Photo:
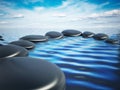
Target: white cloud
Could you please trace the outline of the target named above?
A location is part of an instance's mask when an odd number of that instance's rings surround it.
[[[35,7],[34,10],[38,12],[45,10],[45,8],[43,7]]]
[[[56,17],[65,17],[68,16],[64,13],[55,13],[51,16]]]
[[[101,8],[110,4],[110,2],[106,1],[108,2],[105,2],[98,6],[100,8]]]
[[[73,0],[66,0],[68,1],[63,1],[61,6],[57,7],[57,9],[61,9],[66,8],[71,4],[73,3]]]
[[[109,16],[120,16],[120,10],[116,10],[118,9],[114,10],[113,10],[105,12],[104,15]]]
[[[90,12],[95,9],[96,9],[96,5],[92,4],[89,4],[86,2],[75,0],[66,0],[68,1],[63,1],[62,5],[52,10],[55,10],[61,12],[65,12],[69,14],[70,15],[82,14],[84,12],[85,13]],[[89,11],[88,9],[89,7]]]
[[[0,24],[8,24],[9,22],[4,21],[0,21]]]
[[[12,18],[24,18],[24,15],[22,14],[15,14],[17,15],[13,15]]]
[[[96,13],[92,14],[87,18],[102,18],[113,17],[120,16],[120,10],[116,9],[114,10],[112,10],[101,13]]]
[[[83,28],[81,29],[91,28],[91,29],[93,28],[97,30],[96,28],[105,28],[109,27],[110,28],[115,27],[113,28],[118,28],[119,26],[119,25],[115,23],[118,22],[119,18],[118,17],[120,14],[120,10],[113,10],[104,12],[100,12],[96,11],[97,9],[109,4],[109,2],[106,2],[98,6],[98,5],[93,4],[77,0],[80,2],[76,2],[76,0],[66,0],[68,1],[64,1],[62,5],[58,7],[54,8],[52,7],[48,9],[44,7],[35,7],[33,11],[32,10],[22,9],[15,10],[8,8],[4,10],[9,13],[9,17],[12,17],[12,19],[11,19],[9,18],[10,25],[9,22],[6,26],[4,25],[2,26],[1,24],[0,29],[1,27],[4,28],[37,28],[41,30],[42,29],[54,30],[61,29],[61,30],[70,28],[77,29]],[[13,19],[14,18],[23,18],[21,19]],[[113,18],[109,17],[112,16],[113,16]],[[100,20],[95,20],[98,19]]]

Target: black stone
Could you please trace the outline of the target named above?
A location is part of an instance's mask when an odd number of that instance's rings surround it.
[[[1,39],[3,37],[1,36],[0,36]]]
[[[70,30],[66,30],[62,31],[63,35],[66,36],[80,36],[82,33],[81,32],[77,30],[73,30],[69,29]]]
[[[50,38],[59,39],[63,37],[63,34],[55,31],[52,31],[48,32],[44,35],[47,36]]]
[[[9,45],[11,44],[7,45],[0,46],[0,58],[6,58],[18,56],[27,56],[28,55],[28,51],[24,48],[19,46],[13,45]]]
[[[0,38],[0,41],[4,41],[4,39],[2,38]]]
[[[85,38],[89,38],[94,36],[94,33],[87,31],[86,31],[82,33],[82,36]]]
[[[33,42],[43,42],[48,40],[48,38],[44,36],[40,35],[29,35],[25,36],[19,39],[26,40]]]
[[[38,59],[26,57],[12,57],[14,58],[10,58],[2,59],[0,61],[0,90],[65,90],[65,77],[62,71],[56,65],[49,62],[45,60]]]
[[[106,43],[115,44],[119,44],[119,40],[114,39],[110,38],[105,41]]]
[[[4,40],[2,36],[0,36],[0,41],[4,41]]]
[[[25,40],[21,40],[17,41],[14,41],[9,44],[13,44],[16,45],[21,46],[27,49],[31,49],[35,47],[35,44],[29,41]]]
[[[97,33],[99,34],[95,34],[93,37],[94,39],[99,40],[104,40],[108,39],[108,35],[107,35],[103,33]]]

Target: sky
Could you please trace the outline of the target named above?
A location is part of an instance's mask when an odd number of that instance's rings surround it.
[[[17,29],[15,28],[24,29],[34,28],[41,29],[50,29],[54,30],[61,29],[61,30],[66,29],[101,29],[105,28],[109,29],[115,29],[119,30],[120,24],[120,0],[0,0],[0,30],[9,29]]]

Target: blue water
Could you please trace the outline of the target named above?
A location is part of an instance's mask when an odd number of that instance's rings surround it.
[[[65,74],[66,78],[66,90],[120,90],[120,62],[119,58],[120,60],[119,54],[120,56],[119,50],[120,45],[116,45],[108,44],[103,41],[97,41],[92,38],[88,38],[86,39],[79,36],[80,37],[68,37],[58,40],[51,40],[47,42],[37,43],[36,44],[36,48],[30,51],[29,56],[29,57],[40,58],[46,60],[55,64],[58,65]],[[111,36],[114,38],[119,38],[115,35]]]

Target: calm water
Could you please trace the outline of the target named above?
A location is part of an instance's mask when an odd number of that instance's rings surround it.
[[[0,26],[0,35],[4,36],[5,41],[8,42],[14,41],[20,39],[18,38],[22,37],[26,35],[31,35],[31,34],[35,35],[33,34],[37,35],[35,34],[41,35],[45,35],[46,32],[53,31],[61,32],[67,28],[59,28],[61,29],[55,28],[44,29],[40,28],[6,28],[8,29],[2,28]],[[120,29],[112,28],[89,28],[85,27],[87,28],[75,28],[76,30],[80,30],[82,32],[86,31],[90,31],[96,33],[103,33],[107,34],[111,36],[113,34],[118,34],[120,31]]]
[[[36,44],[36,48],[30,51],[29,56],[30,57],[39,58],[44,59],[57,65],[58,65],[65,74],[66,78],[66,81],[67,85],[66,90],[120,90],[120,75],[120,63],[119,59],[120,59],[118,50],[120,49],[119,47],[120,45],[114,45],[108,44],[102,41],[97,41],[91,38],[87,39],[80,37],[68,37],[58,40],[51,40],[47,42],[39,43]],[[112,37],[116,38],[116,36],[114,34]]]

